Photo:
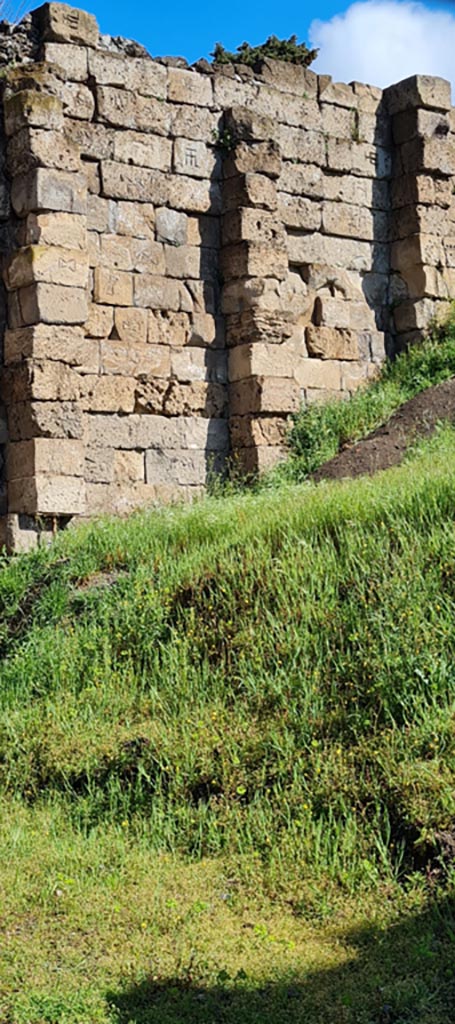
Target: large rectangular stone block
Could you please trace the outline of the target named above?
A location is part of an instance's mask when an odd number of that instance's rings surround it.
[[[236,245],[227,246],[222,250],[220,258],[220,268],[225,278],[229,280],[234,278],[251,277],[268,277],[283,279],[288,271],[288,256],[280,240],[276,246],[251,242],[242,242]]]
[[[4,273],[4,280],[8,290],[23,288],[36,282],[43,282],[77,288],[86,288],[88,283],[88,263],[85,251],[78,249],[69,249],[56,246],[30,245],[16,251],[9,263]]]
[[[43,50],[44,62],[57,65],[64,69],[67,77],[72,81],[86,81],[88,74],[88,49],[80,44],[47,42],[44,46]]]
[[[230,412],[232,416],[263,412],[277,414],[285,414],[298,411],[300,403],[300,393],[298,385],[292,379],[280,377],[264,377],[249,377],[248,379],[232,383],[230,387],[229,400]]]
[[[8,500],[9,512],[49,515],[79,515],[84,513],[86,509],[85,482],[81,478],[62,475],[55,475],[37,474],[30,478],[15,479],[9,482],[8,491]]]
[[[167,83],[167,72],[165,67],[157,63],[150,58],[137,58],[98,50],[90,52],[88,59],[90,75],[95,79],[98,85],[115,86],[125,90],[162,100],[166,99]]]
[[[210,107],[213,101],[212,82],[210,76],[203,76],[192,71],[188,71],[175,68],[168,68],[168,98],[171,102],[206,107]]]
[[[99,352],[98,345],[89,338],[84,337],[83,329],[79,327],[38,324],[34,326],[5,331],[4,342],[4,361],[6,366],[12,365],[28,359],[39,360],[51,360],[63,362],[73,367],[79,373],[99,373]]]
[[[7,152],[7,164],[9,172],[12,176],[26,174],[39,166],[69,172],[80,172],[82,167],[79,150],[72,140],[67,137],[64,132],[50,131],[26,127],[21,130],[9,140]]]
[[[10,294],[8,305],[8,316],[10,328],[20,327],[42,323],[47,324],[81,324],[86,321],[88,313],[88,301],[86,289],[67,287],[52,284],[38,283],[19,290]]]
[[[166,203],[168,198],[168,179],[160,170],[131,166],[121,162],[105,161],[101,165],[101,183],[102,193],[104,197],[116,199],[124,199],[137,202],[150,203],[160,206]]]
[[[167,105],[154,98],[143,96],[135,92],[131,92],[107,86],[99,86],[96,91],[98,113],[100,120],[115,127],[128,128],[142,132],[150,132],[168,137],[170,128],[170,111]]]
[[[451,108],[451,90],[449,82],[441,78],[424,75],[415,75],[389,87],[384,92],[384,97],[389,114],[393,115],[409,108],[422,107],[445,111]]]
[[[40,246],[57,247],[68,252],[72,250],[85,251],[87,247],[86,217],[67,213],[53,212],[37,214],[32,212],[18,227],[17,237],[18,244],[22,246]]]
[[[165,379],[170,378],[170,351],[168,347],[163,345],[154,345],[132,341],[128,339],[124,341],[111,340],[101,342],[101,367],[104,374],[143,378],[155,377]],[[130,313],[139,311],[133,309]]]
[[[8,411],[9,439],[13,441],[19,441],[41,436],[45,437],[81,439],[83,435],[83,425],[82,410],[77,402],[45,402],[22,402],[9,406]]]
[[[31,477],[37,474],[54,475],[57,467],[59,475],[77,477],[84,476],[84,466],[85,448],[82,441],[58,438],[36,438],[27,441],[11,443],[8,447],[7,454],[7,476],[8,480],[26,477]]]
[[[257,207],[275,211],[277,207],[277,194],[275,182],[265,175],[251,173],[243,175],[237,175],[225,181],[223,188],[223,211],[237,210],[242,207]]]
[[[54,42],[78,44],[83,46],[94,47],[98,46],[99,33],[96,18],[82,10],[73,8],[65,4],[52,2],[45,4],[34,12],[34,17],[40,27],[42,39],[46,42]]]
[[[113,147],[113,159],[117,161],[163,171],[170,171],[172,158],[172,142],[162,136],[130,131],[115,132]]]
[[[263,174],[273,179],[279,178],[281,168],[281,157],[280,150],[276,142],[271,141],[248,144],[243,142],[238,144],[226,156],[223,166],[223,172],[226,179],[239,174],[256,173]]]
[[[39,168],[25,175],[20,175],[14,178],[11,191],[13,209],[20,218],[31,212],[46,211],[60,211],[78,214],[86,214],[87,206],[87,185],[85,175],[81,173],[73,173],[43,168]]]
[[[222,225],[222,243],[226,246],[245,241],[265,246],[270,245],[274,250],[278,246],[285,248],[286,242],[285,231],[276,214],[263,210],[243,208],[224,214]]]
[[[6,136],[12,136],[25,127],[45,128],[58,130],[63,128],[63,107],[61,99],[50,93],[27,89],[5,96],[4,105],[4,119]]]
[[[110,270],[104,267],[96,267],[94,273],[94,296],[95,302],[108,305],[119,306],[133,306],[133,275],[123,271],[115,270]]]
[[[221,177],[221,162],[220,155],[213,145],[209,146],[205,142],[184,138],[174,139],[173,168],[176,173],[193,177],[213,180]]]

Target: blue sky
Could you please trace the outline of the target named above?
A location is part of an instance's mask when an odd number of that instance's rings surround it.
[[[383,87],[415,73],[439,75],[452,81],[455,94],[455,0],[361,0],[319,0],[305,6],[295,0],[263,0],[259,3],[236,0],[215,3],[211,0],[168,0],[159,4],[134,0],[72,0],[96,15],[102,32],[135,39],[143,44],[153,56],[182,55],[192,62],[202,56],[207,56],[217,40],[231,50],[244,40],[257,44],[271,34],[286,37],[295,33],[300,39],[320,48],[320,55],[314,67],[319,73],[329,73],[338,81],[358,80]]]

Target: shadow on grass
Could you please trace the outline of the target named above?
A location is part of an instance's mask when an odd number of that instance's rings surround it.
[[[202,983],[189,968],[185,976],[165,981],[143,980],[107,997],[115,1024],[418,1024],[451,1024],[455,1019],[455,900],[446,900],[435,904],[424,913],[409,917],[387,929],[368,925],[340,936],[340,967],[307,972],[302,977],[291,973],[284,977],[279,968],[269,983],[258,986],[245,973],[233,980],[222,969],[212,982]]]

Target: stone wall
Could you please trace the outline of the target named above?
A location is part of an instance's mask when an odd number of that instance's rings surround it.
[[[449,83],[419,76],[384,91],[358,83],[343,85],[295,66],[264,60],[257,69],[229,65],[215,70],[204,61],[191,70],[139,55],[100,37],[93,16],[53,2],[33,13],[21,62],[5,66],[3,98],[5,137],[0,197],[6,302],[2,386],[6,415],[0,422],[0,445],[6,446],[0,512],[10,548],[32,546],[42,531],[54,530],[75,517],[114,512],[201,493],[209,474],[221,471],[228,455],[247,473],[267,468],[281,456],[288,417],[303,403],[349,393],[374,374],[383,358],[416,339],[455,290],[454,151]]]

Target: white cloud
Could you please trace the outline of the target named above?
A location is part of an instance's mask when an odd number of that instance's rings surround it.
[[[384,87],[414,74],[436,75],[450,80],[455,92],[455,16],[446,11],[427,8],[421,3],[392,0],[369,0],[352,4],[344,13],[327,21],[313,20],[309,32],[310,45],[321,50],[313,67],[316,72],[331,74],[336,81],[348,82],[353,80]]]

